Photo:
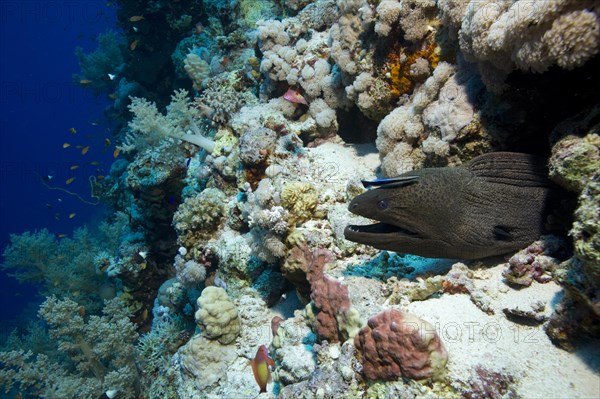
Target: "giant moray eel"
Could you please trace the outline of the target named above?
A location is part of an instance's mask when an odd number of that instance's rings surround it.
[[[357,196],[349,203],[349,210],[353,213],[380,222],[367,226],[349,225],[344,232],[346,239],[381,249],[435,258],[477,259],[514,252],[525,247],[540,237],[545,231],[546,219],[552,208],[565,194],[547,179],[547,170],[544,160],[528,154],[504,152],[497,152],[480,156],[459,167],[427,168],[406,173],[396,178],[362,182],[367,186],[380,186]]]

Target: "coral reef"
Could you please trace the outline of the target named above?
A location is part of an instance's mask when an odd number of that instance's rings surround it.
[[[357,350],[360,355],[364,375],[371,380],[388,380],[395,379],[401,376],[414,379],[434,378],[440,378],[447,360],[448,355],[442,343],[433,326],[413,315],[389,309],[369,319],[368,325],[360,330],[354,341]]]
[[[259,392],[249,362],[264,344],[277,362],[263,397],[300,398],[400,397],[404,398],[599,397],[596,379],[598,348],[580,337],[597,337],[600,311],[599,184],[600,156],[598,90],[600,11],[597,1],[461,0],[414,0],[154,1],[122,0],[115,2],[118,32],[101,35],[95,52],[76,51],[82,71],[73,77],[80,86],[106,95],[111,102],[105,113],[114,124],[115,159],[108,174],[91,178],[93,195],[106,204],[108,217],[97,229],[77,229],[71,237],[58,237],[45,230],[12,236],[1,267],[20,280],[40,284],[40,294],[49,297],[39,313],[46,323],[29,328],[29,338],[16,329],[0,353],[0,380],[11,397],[97,397],[108,389],[118,389],[123,397],[191,398],[254,397]],[[365,220],[348,212],[348,202],[381,179],[424,167],[458,166],[491,151],[525,152],[549,159],[549,179],[575,196],[564,200],[564,211],[549,216],[547,226],[562,225],[570,236],[543,236],[507,258],[470,262],[421,258],[407,253],[393,254],[344,239],[345,225]],[[455,195],[449,189],[447,210],[456,210]],[[495,205],[499,199],[488,195],[475,200]]]
[[[509,260],[508,267],[503,274],[507,281],[513,284],[525,286],[530,286],[533,281],[541,283],[547,282],[552,278],[552,274],[559,266],[560,261],[564,260],[564,256],[568,251],[566,243],[559,238],[552,236],[543,236],[541,240],[535,242],[528,247],[514,255]]]
[[[567,349],[573,349],[573,340],[580,334],[595,336],[599,335],[598,321],[600,317],[600,305],[598,301],[600,269],[599,217],[600,207],[600,188],[598,171],[600,166],[600,142],[598,134],[600,126],[597,121],[599,110],[597,106],[564,121],[556,127],[553,136],[556,141],[550,160],[550,178],[578,195],[577,207],[573,215],[574,220],[569,233],[573,240],[574,256],[561,264],[556,277],[566,289],[566,297],[561,305],[556,311],[547,327],[547,332],[556,343]]]

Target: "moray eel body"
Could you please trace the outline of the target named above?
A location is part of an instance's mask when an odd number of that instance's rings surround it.
[[[547,171],[544,160],[528,154],[499,152],[480,156],[460,167],[428,168],[406,173],[394,179],[388,188],[380,179],[376,181],[378,187],[355,197],[348,206],[352,213],[381,222],[366,226],[348,225],[344,232],[346,239],[381,249],[433,258],[478,259],[514,252],[529,245],[543,234],[546,219],[552,205],[560,200],[562,192],[547,179]],[[362,183],[366,185],[373,185],[371,181]]]

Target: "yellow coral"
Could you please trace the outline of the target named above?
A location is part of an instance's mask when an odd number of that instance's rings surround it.
[[[289,211],[290,215],[288,222],[291,228],[300,223],[302,223],[312,218],[315,213],[318,201],[318,196],[317,191],[312,184],[305,182],[293,182],[284,186],[281,197],[283,207]]]
[[[385,67],[388,71],[387,74],[389,81],[391,92],[394,97],[399,97],[404,94],[409,94],[413,91],[415,84],[420,81],[412,77],[410,73],[412,65],[420,58],[426,59],[429,63],[432,71],[436,68],[440,60],[439,54],[440,50],[433,37],[429,37],[423,49],[412,52],[407,48],[401,47],[399,51],[394,49],[388,56],[388,61]]]

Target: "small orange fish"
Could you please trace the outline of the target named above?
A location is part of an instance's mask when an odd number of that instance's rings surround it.
[[[92,161],[91,163],[90,161],[90,165],[94,165],[95,166],[100,165],[100,162],[96,161]]]
[[[87,146],[83,148],[81,152],[82,155],[85,155],[89,150],[90,146]]]
[[[258,349],[255,358],[250,361],[250,364],[256,381],[260,389],[260,393],[266,392],[267,383],[271,381],[271,374],[268,366],[275,367],[275,363],[269,356],[268,350],[265,345],[261,345]]]
[[[75,177],[70,177],[72,178],[68,178],[66,181],[67,186],[68,185],[72,183],[75,179]]]
[[[73,213],[69,214],[69,219],[73,219],[76,215],[76,213]]]
[[[77,132],[75,128],[73,127],[72,126],[69,130],[70,133],[72,134],[76,134]]]
[[[64,238],[67,237],[67,234],[60,234],[56,237],[60,238]]]
[[[76,145],[75,148],[80,149],[84,147],[81,145]]]
[[[72,165],[70,168],[70,170],[75,170],[80,167],[79,166],[79,165]]]
[[[82,85],[87,85],[93,82],[91,81],[93,80],[86,79],[82,79],[78,82]]]
[[[129,46],[131,51],[135,50],[139,42],[137,39],[133,41],[132,41]]]
[[[115,148],[115,150],[113,152],[113,157],[116,158],[118,157],[120,152],[119,148]]]
[[[143,15],[137,15],[139,16],[134,16],[130,17],[129,21],[132,22],[138,22],[144,19]]]
[[[109,98],[113,100],[116,100],[118,97],[118,95],[114,93],[112,93],[108,95]]]
[[[104,141],[105,146],[110,146],[111,144],[111,142],[109,138],[105,138]]]
[[[95,177],[99,180],[102,180],[106,177],[103,175],[98,175]]]
[[[63,149],[66,148],[70,147],[72,145],[69,143],[65,142],[62,147]]]

